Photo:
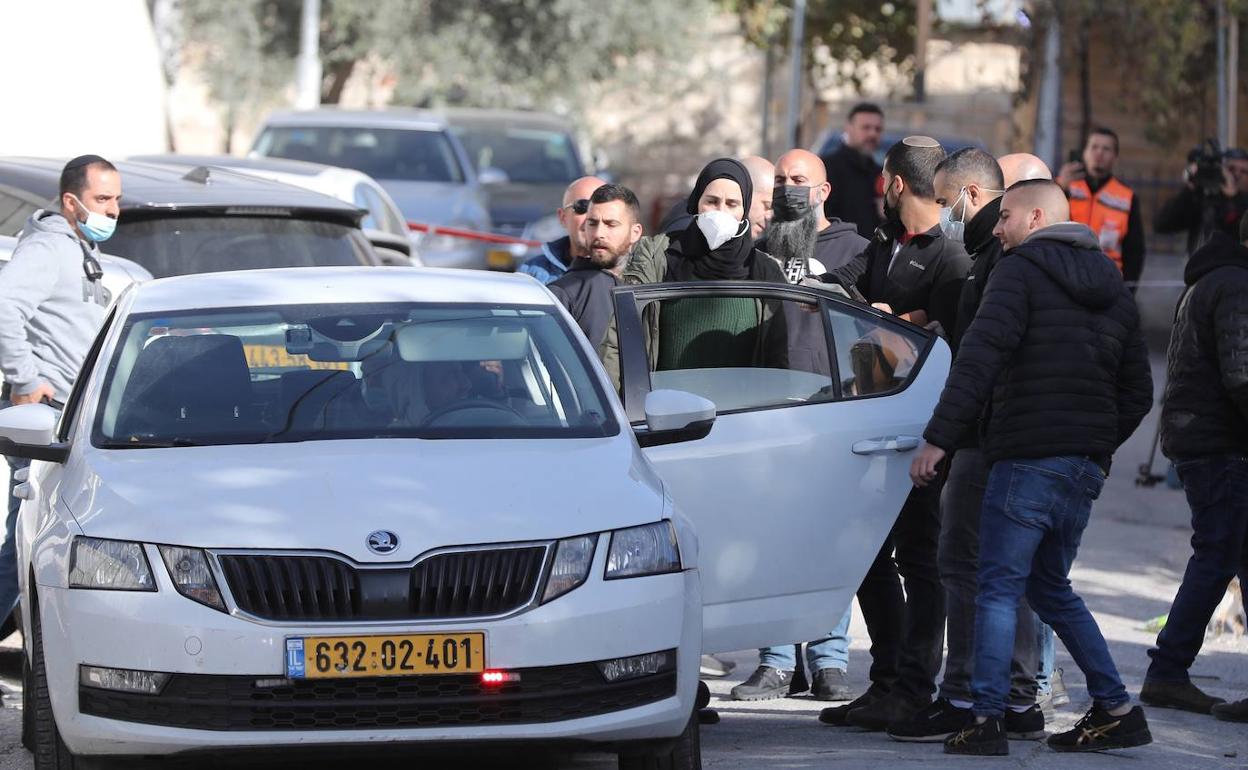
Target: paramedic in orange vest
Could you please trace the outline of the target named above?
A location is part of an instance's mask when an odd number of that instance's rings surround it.
[[[1133,291],[1142,271],[1145,248],[1145,237],[1138,198],[1131,189],[1113,176],[1113,169],[1119,153],[1119,140],[1114,130],[1096,126],[1088,135],[1082,154],[1082,162],[1073,161],[1063,165],[1055,181],[1066,191],[1069,200],[1071,221],[1087,224],[1097,235],[1101,248],[1123,273],[1124,280],[1130,283]]]

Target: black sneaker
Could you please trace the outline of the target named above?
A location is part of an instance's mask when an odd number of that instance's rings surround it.
[[[1190,681],[1173,683],[1146,679],[1141,689],[1140,700],[1149,706],[1172,708],[1200,714],[1210,714],[1212,707],[1225,702],[1223,699],[1207,695]]]
[[[1008,709],[1005,714],[1004,724],[1008,739],[1013,740],[1038,740],[1045,737],[1045,717],[1039,705],[1034,705],[1024,712],[1018,712]]]
[[[944,698],[939,698],[930,705],[909,719],[895,722],[887,727],[887,734],[894,740],[905,742],[940,742],[957,732],[966,725],[971,716],[971,710],[967,708],[958,708]]]
[[[733,687],[730,692],[732,699],[742,701],[758,701],[785,697],[793,678],[793,671],[783,671],[767,666],[759,666],[756,670],[746,681]]]
[[[822,709],[818,719],[822,723],[837,726],[847,726],[846,717],[851,710],[867,705],[884,696],[885,691],[873,684],[865,693],[847,704]]]
[[[833,668],[825,668],[816,672],[811,690],[813,697],[818,700],[825,701],[849,701],[852,697],[847,674],[844,670]]]
[[[1248,722],[1248,698],[1231,703],[1226,703],[1213,706],[1211,712],[1214,717],[1219,720],[1231,722]]]
[[[1061,752],[1090,752],[1133,747],[1149,744],[1153,740],[1141,707],[1135,706],[1124,716],[1113,716],[1101,708],[1095,706],[1077,722],[1072,730],[1050,736],[1046,742],[1053,750]]]
[[[867,705],[851,710],[846,717],[847,724],[875,731],[883,731],[896,722],[907,721],[931,703],[925,699],[912,699],[896,693],[892,693]]]
[[[1002,719],[991,717],[980,724],[972,715],[961,729],[949,736],[944,742],[944,753],[951,754],[982,756],[1005,756],[1009,754],[1009,746]]]

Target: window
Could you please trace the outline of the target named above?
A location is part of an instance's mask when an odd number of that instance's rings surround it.
[[[703,295],[652,301],[643,308],[643,321],[650,341],[651,389],[675,389],[697,393],[714,402],[719,412],[794,405],[831,400],[835,397],[834,373],[823,316],[816,302],[790,299]]]
[[[0,235],[15,236],[23,229],[30,216],[38,209],[52,207],[52,202],[41,202],[36,196],[0,184]]]
[[[857,312],[846,306],[830,305],[827,312],[835,344],[837,365],[841,382],[842,397],[847,399],[888,394],[899,391],[908,383],[926,341],[922,334],[899,323],[890,322],[864,312]]]
[[[381,180],[418,181],[462,183],[464,178],[450,141],[443,132],[435,130],[329,126],[268,127],[255,144],[255,152],[262,156],[301,160],[355,169]]]
[[[93,439],[96,447],[121,448],[372,438],[588,438],[615,435],[619,429],[601,386],[561,318],[540,308],[405,304],[303,305],[140,315],[127,320],[105,378]]]
[[[505,172],[512,183],[565,185],[584,174],[572,140],[563,132],[500,125],[495,127],[479,126],[457,126],[452,128],[479,170],[489,167],[498,168]]]
[[[288,218],[231,216],[175,216],[133,220],[124,218],[106,247],[109,253],[131,259],[144,267],[156,278],[197,273],[281,267],[368,265],[367,257],[353,238],[354,229],[338,224]]]

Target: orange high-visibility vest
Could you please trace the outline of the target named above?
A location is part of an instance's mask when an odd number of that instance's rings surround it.
[[[1097,236],[1102,250],[1121,270],[1123,266],[1122,259],[1122,244],[1128,229],[1129,216],[1134,196],[1133,191],[1114,177],[1110,177],[1094,195],[1086,181],[1082,180],[1071,182],[1069,190],[1070,216],[1072,221],[1083,223],[1089,226]]]

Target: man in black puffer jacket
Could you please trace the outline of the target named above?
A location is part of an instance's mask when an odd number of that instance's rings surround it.
[[[1069,222],[1069,208],[1062,190],[1050,180],[1032,180],[1015,184],[1004,196],[996,232],[1006,250],[990,276],[978,313],[963,338],[947,383],[925,434],[927,444],[914,461],[910,475],[917,485],[936,479],[936,466],[992,401],[982,448],[992,466],[982,508],[972,687],[974,716],[944,743],[947,753],[1003,755],[1009,751],[1003,720],[1009,686],[1017,607],[1023,592],[1041,619],[1053,627],[1085,674],[1094,706],[1072,731],[1051,736],[1047,743],[1058,751],[1091,751],[1142,745],[1152,741],[1142,709],[1132,704],[1094,619],[1067,579],[1094,501],[1100,493],[1114,451],[1131,435],[1151,406],[1153,386],[1137,308],[1115,265],[1098,249],[1096,236],[1085,226]]]
[[[1189,679],[1188,671],[1203,643],[1205,630],[1232,577],[1239,573],[1242,585],[1248,583],[1248,247],[1248,215],[1239,226],[1243,246],[1220,232],[1190,257],[1184,276],[1188,289],[1180,303],[1168,351],[1168,380],[1162,408],[1162,444],[1165,454],[1175,462],[1191,508],[1193,553],[1156,647],[1148,651],[1152,660],[1140,695],[1144,702],[1208,714],[1219,701],[1203,693]],[[1248,721],[1248,702],[1220,707],[1214,714]]]

